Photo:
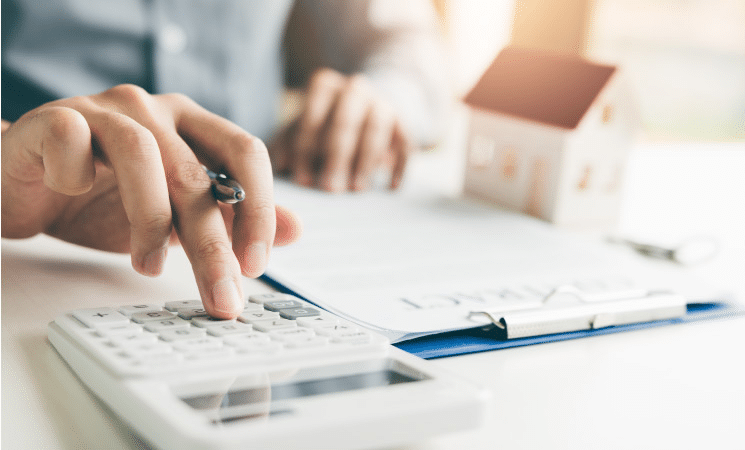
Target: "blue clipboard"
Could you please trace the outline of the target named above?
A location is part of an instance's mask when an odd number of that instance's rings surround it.
[[[598,329],[577,331],[549,335],[512,339],[501,339],[494,333],[493,326],[488,326],[433,335],[414,339],[394,344],[396,347],[425,359],[431,359],[487,351],[554,342],[658,327],[670,325],[690,323],[699,321],[731,318],[745,315],[745,306],[722,302],[696,303],[688,304],[686,314],[679,318],[607,327]]]
[[[745,305],[736,304],[722,301],[713,301],[705,303],[691,303],[686,306],[686,314],[678,318],[611,326],[601,328],[513,339],[500,338],[493,325],[482,326],[474,328],[434,334],[392,344],[400,349],[425,359],[432,359],[488,351],[555,342],[601,335],[652,328],[670,325],[690,323],[699,321],[732,318],[745,315]],[[260,279],[281,292],[303,297],[267,275],[263,275]]]

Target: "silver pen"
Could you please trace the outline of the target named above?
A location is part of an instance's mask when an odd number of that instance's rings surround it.
[[[209,177],[211,181],[211,188],[214,198],[221,202],[231,204],[239,202],[245,199],[245,193],[242,187],[235,181],[229,178],[225,174],[220,174],[210,170],[206,167],[202,166]]]

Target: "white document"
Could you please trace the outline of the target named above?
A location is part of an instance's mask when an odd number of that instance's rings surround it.
[[[301,240],[291,246],[273,249],[267,275],[293,291],[324,308],[386,335],[395,342],[433,333],[479,326],[483,323],[468,318],[470,311],[488,310],[493,311],[535,308],[554,287],[569,283],[589,292],[642,287],[648,289],[683,289],[679,274],[667,264],[642,261],[626,249],[560,230],[540,220],[473,201],[419,193],[377,191],[336,195],[300,187],[280,181],[275,184],[275,201],[299,214],[304,226]]]

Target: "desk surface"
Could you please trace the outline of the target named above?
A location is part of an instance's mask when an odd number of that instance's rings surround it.
[[[435,360],[436,364],[490,388],[494,396],[488,425],[480,430],[440,437],[406,447],[410,450],[522,448],[744,448],[745,436],[745,318],[670,327]],[[44,236],[27,241],[2,241],[2,449],[147,448],[139,439],[81,385],[46,340],[46,324],[61,312],[101,304],[156,301],[195,297],[196,290],[186,258],[178,248],[173,250],[162,278],[146,279],[130,269],[128,256],[107,254],[69,246]],[[621,232],[649,239],[673,240],[700,233],[717,236],[723,247],[718,257],[706,264],[681,270],[732,290],[740,301],[745,300],[745,186],[741,174],[745,159],[744,145],[651,146],[633,153]],[[442,163],[421,160],[411,169],[426,173]],[[270,291],[257,281],[246,280],[247,291]]]

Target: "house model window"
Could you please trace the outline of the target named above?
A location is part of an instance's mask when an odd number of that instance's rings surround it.
[[[600,226],[612,225],[617,218],[620,201],[620,189],[607,189],[619,184],[636,119],[629,95],[617,67],[595,63],[575,56],[507,46],[496,58],[464,100],[471,111],[465,193],[560,224]]]

